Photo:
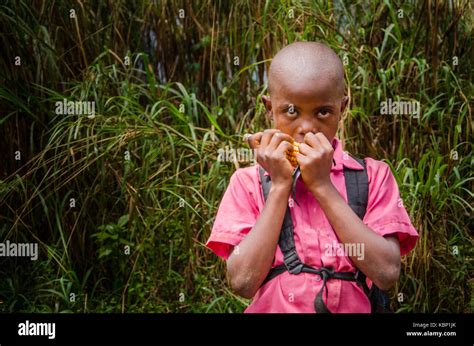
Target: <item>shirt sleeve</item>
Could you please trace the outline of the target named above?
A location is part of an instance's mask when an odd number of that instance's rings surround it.
[[[400,244],[400,254],[404,255],[413,249],[418,238],[418,234],[412,224],[400,197],[398,186],[394,177],[389,167],[386,163],[367,158],[367,167],[369,179],[369,193],[367,211],[363,222],[370,228],[378,234],[382,236],[396,236]]]
[[[217,255],[227,260],[233,249],[245,237],[255,224],[259,214],[257,204],[253,192],[248,189],[255,184],[248,175],[243,173],[243,169],[238,169],[232,176],[228,187],[221,201],[211,233],[206,245],[210,249]]]

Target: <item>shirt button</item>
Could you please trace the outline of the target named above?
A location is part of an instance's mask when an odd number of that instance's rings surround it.
[[[321,281],[321,279],[319,275],[316,275],[315,281],[316,280],[317,282]]]
[[[313,208],[313,212],[316,213],[316,208]]]

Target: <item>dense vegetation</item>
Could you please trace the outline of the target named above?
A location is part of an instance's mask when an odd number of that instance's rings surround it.
[[[473,312],[473,202],[472,33],[474,19],[471,1],[333,1],[137,1],[4,1],[0,6],[0,241],[36,242],[40,245],[38,261],[21,258],[0,258],[0,312],[241,312],[249,302],[232,294],[225,278],[225,264],[204,247],[219,203],[233,170],[250,162],[224,162],[217,160],[219,148],[244,148],[242,134],[270,127],[262,103],[269,60],[283,46],[297,40],[321,40],[336,50],[344,61],[351,109],[345,114],[339,135],[351,153],[387,160],[398,180],[404,203],[421,238],[414,250],[403,259],[401,279],[391,293],[394,309],[401,312]],[[388,99],[420,101],[420,115],[381,115],[380,104]],[[95,116],[56,112],[57,101],[95,101]]]

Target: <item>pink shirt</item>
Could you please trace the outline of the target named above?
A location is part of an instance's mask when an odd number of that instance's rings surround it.
[[[258,169],[259,165],[238,169],[232,176],[228,187],[221,202],[210,237],[206,245],[217,255],[227,259],[235,246],[239,244],[253,227],[257,220],[264,205]],[[337,252],[328,253],[328,248],[334,249],[339,242],[336,234],[314,196],[308,191],[300,178],[296,184],[296,198],[298,204],[292,203],[291,213],[294,227],[296,249],[301,261],[316,268],[323,266],[332,266],[335,271],[349,271],[356,272],[356,268],[350,258],[344,255],[333,255]],[[369,192],[367,210],[363,222],[376,233],[382,236],[396,236],[400,243],[401,256],[407,253],[415,246],[418,236],[401,201],[397,184],[387,164],[370,158],[366,158],[367,171],[369,182]],[[268,282],[258,290],[246,312],[256,313],[269,312],[273,313],[290,312],[314,313],[314,298],[323,285],[320,276],[308,273],[293,275],[286,271]],[[355,282],[332,279],[327,281],[328,297],[323,293],[323,298],[330,311],[334,313],[370,313],[370,303],[364,292]],[[333,139],[335,165],[331,169],[330,177],[332,182],[343,198],[347,200],[343,166],[353,169],[364,169],[359,163],[343,152],[339,140]],[[272,266],[283,264],[283,256],[278,246]]]

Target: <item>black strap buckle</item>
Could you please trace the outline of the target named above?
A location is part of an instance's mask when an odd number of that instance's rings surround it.
[[[301,273],[302,269],[303,269],[304,265],[299,258],[295,250],[289,252],[287,256],[284,257],[284,262],[285,266],[290,274],[292,274],[296,275],[300,273]]]
[[[333,277],[334,275],[334,269],[331,267],[322,267],[318,270],[320,270],[321,274],[320,274],[323,279],[327,279]]]

